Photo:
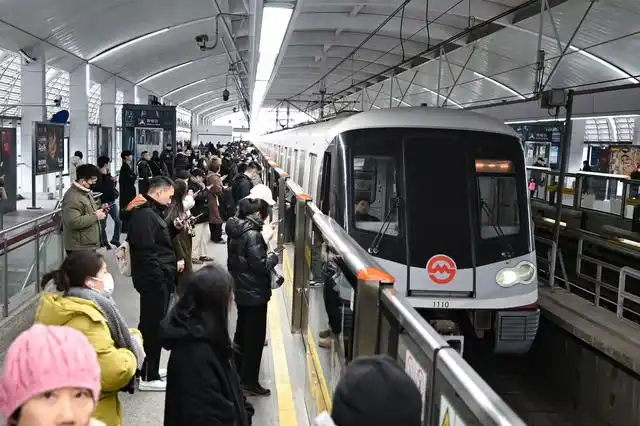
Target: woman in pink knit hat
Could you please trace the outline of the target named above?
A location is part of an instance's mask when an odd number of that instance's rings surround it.
[[[0,381],[0,413],[6,420],[5,426],[56,426],[62,424],[72,426],[98,426],[103,424],[92,418],[100,393],[100,369],[95,350],[83,334],[69,327],[51,326],[36,324],[19,336],[8,349]]]

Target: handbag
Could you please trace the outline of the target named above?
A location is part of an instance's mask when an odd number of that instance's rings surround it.
[[[271,284],[271,288],[273,289],[277,289],[281,287],[284,282],[284,278],[281,272],[281,267],[280,265],[276,265],[270,272]]]

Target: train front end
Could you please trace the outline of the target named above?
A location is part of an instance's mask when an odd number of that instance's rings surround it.
[[[415,307],[423,311],[428,318],[453,322],[455,326],[444,326],[451,335],[461,329],[470,330],[477,338],[491,339],[495,353],[524,353],[528,351],[537,332],[539,317],[536,267],[523,151],[519,140],[511,134],[472,130],[395,128],[354,130],[341,134],[336,149],[342,158],[344,193],[349,194],[342,216],[349,233],[375,256],[386,270],[396,277],[397,291],[404,293]]]

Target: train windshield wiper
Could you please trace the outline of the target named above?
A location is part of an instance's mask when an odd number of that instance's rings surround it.
[[[396,196],[392,200],[392,205],[386,215],[381,226],[377,232],[368,250],[368,254],[377,255],[379,252],[379,248],[384,237],[391,224],[391,216],[394,210],[397,211],[400,204],[400,197]]]
[[[492,210],[484,199],[481,199],[480,202],[481,207],[487,216],[489,222],[494,229],[498,237],[499,236],[504,236],[504,232],[501,226],[495,223],[495,221],[494,214]]]
[[[505,234],[503,229],[500,225],[495,223],[495,220],[493,211],[488,204],[484,199],[480,199],[480,204],[482,209],[488,217],[488,220],[495,231],[498,237],[503,237]],[[503,246],[506,252],[501,253],[503,257],[508,258],[513,257],[513,249],[511,244],[507,243]]]

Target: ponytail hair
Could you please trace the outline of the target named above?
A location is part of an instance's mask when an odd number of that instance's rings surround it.
[[[50,282],[53,282],[57,290],[61,292],[67,292],[70,288],[77,287],[83,287],[86,279],[91,277],[95,277],[103,266],[104,261],[102,255],[90,250],[73,251],[62,263],[59,269],[47,273],[43,276],[40,285],[43,290]]]

